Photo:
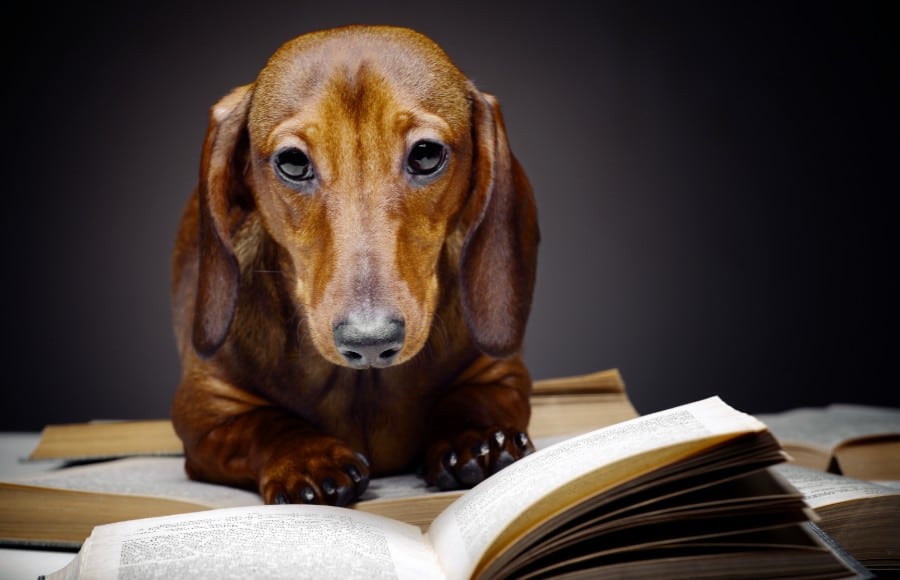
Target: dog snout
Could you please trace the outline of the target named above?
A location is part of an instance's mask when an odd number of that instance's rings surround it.
[[[391,365],[396,359],[403,346],[405,337],[405,322],[397,317],[385,315],[365,317],[352,316],[333,325],[333,335],[336,348],[350,367],[361,369],[372,367],[386,367]]]

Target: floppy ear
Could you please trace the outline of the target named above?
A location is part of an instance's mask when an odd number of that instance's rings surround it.
[[[212,356],[224,343],[236,306],[239,281],[239,265],[232,246],[232,232],[247,214],[250,196],[244,181],[244,172],[247,161],[248,139],[246,122],[252,86],[248,85],[235,89],[212,107],[202,155],[198,190],[200,211],[199,230],[199,260],[198,283],[192,338],[195,350],[203,357]]]
[[[462,305],[468,327],[476,347],[484,353],[496,357],[510,356],[520,348],[530,310],[535,280],[539,233],[536,207],[531,187],[523,170],[510,151],[499,105],[493,97],[470,88],[473,116],[474,161],[471,198],[479,213],[466,236],[461,263],[461,285]]]

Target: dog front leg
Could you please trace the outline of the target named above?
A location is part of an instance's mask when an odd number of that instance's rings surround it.
[[[431,436],[425,459],[425,481],[443,490],[472,487],[487,477],[533,451],[534,447],[527,432],[530,415],[531,378],[519,355],[502,361],[481,356],[458,379],[451,390],[436,406],[431,418]]]
[[[214,379],[208,378],[198,383],[185,382],[180,386],[173,403],[173,422],[177,433],[184,443],[186,473],[193,479],[257,489],[266,503],[321,503],[346,506],[365,491],[369,481],[369,463],[362,454],[355,452],[340,440],[320,433],[308,422],[271,405],[266,401]]]

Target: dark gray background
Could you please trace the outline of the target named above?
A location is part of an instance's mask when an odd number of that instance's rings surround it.
[[[434,38],[481,88],[500,97],[513,147],[535,186],[543,232],[538,282],[525,356],[536,379],[619,367],[638,410],[647,412],[714,394],[753,413],[839,401],[900,405],[896,372],[898,137],[900,129],[896,12],[889,3],[695,2],[343,2],[205,2],[36,5],[37,15],[15,6],[4,20],[3,326],[4,330],[2,429],[37,429],[50,422],[166,416],[179,372],[170,323],[170,253],[179,212],[195,182],[208,107],[232,87],[249,82],[277,46],[303,32],[352,22],[408,25]]]

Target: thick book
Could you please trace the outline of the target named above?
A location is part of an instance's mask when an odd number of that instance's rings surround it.
[[[45,429],[32,457],[77,459],[123,457],[119,459],[76,466],[0,481],[0,544],[77,549],[96,525],[118,521],[220,508],[263,504],[260,496],[254,492],[189,480],[184,472],[183,459],[180,455],[181,444],[171,431],[171,423],[167,421],[132,421],[128,422],[75,424]],[[633,418],[637,414],[627,395],[619,372],[614,369],[584,375],[538,381],[532,401],[533,413],[530,429],[536,446],[540,448],[567,437]],[[425,529],[440,511],[460,496],[461,492],[441,492],[427,487],[421,478],[408,474],[373,479],[361,501],[354,505],[354,509],[387,516]],[[114,433],[125,438],[119,443],[109,440]]]
[[[846,578],[863,572],[808,527],[810,513],[802,495],[769,467],[784,461],[785,454],[764,424],[713,397],[609,426],[541,449],[483,481],[447,506],[425,532],[416,526],[352,509],[301,505],[227,508],[97,526],[70,565],[46,578],[199,577],[232,577],[250,574],[268,578],[295,578],[299,572],[310,577],[440,579],[582,577],[684,578],[709,577],[736,578]]]
[[[532,438],[542,438],[580,433],[635,417],[637,413],[626,393],[625,384],[617,368],[587,374],[534,381],[532,399],[532,415],[529,432]],[[44,428],[38,443],[27,459],[34,461],[46,460],[91,461],[137,456],[174,456],[183,454],[182,444],[169,419],[134,421],[105,421],[49,425]]]
[[[783,464],[774,468],[803,494],[805,499],[817,516],[817,525],[863,565],[880,576],[900,577],[900,497],[900,481],[879,483],[857,479],[791,464]]]
[[[843,404],[834,404],[826,407],[805,407],[774,414],[758,414],[757,417],[767,425],[797,465],[867,480],[900,480],[900,408]]]

